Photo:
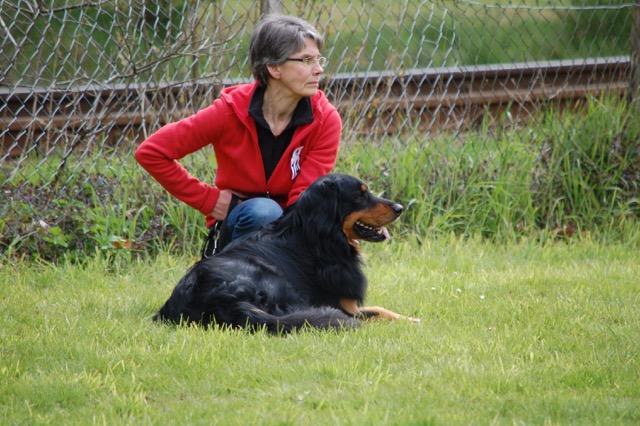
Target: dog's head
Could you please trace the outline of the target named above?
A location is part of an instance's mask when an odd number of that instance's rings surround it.
[[[357,246],[359,240],[374,242],[384,241],[389,238],[389,234],[385,226],[395,220],[402,213],[403,208],[400,204],[376,196],[370,192],[366,184],[353,176],[342,174],[329,174],[319,178],[302,193],[297,203],[298,212],[310,221],[307,226],[311,223],[319,228],[311,232],[318,232],[318,239],[333,232],[339,227],[347,238],[351,245]]]

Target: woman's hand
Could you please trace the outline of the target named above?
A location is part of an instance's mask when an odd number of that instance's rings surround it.
[[[219,221],[225,220],[232,200],[233,195],[242,198],[246,198],[245,196],[239,193],[235,192],[231,190],[221,190],[216,204],[214,208],[211,213],[212,217]]]

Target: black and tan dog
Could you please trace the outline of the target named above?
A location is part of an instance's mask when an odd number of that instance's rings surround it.
[[[381,318],[391,320],[405,317],[380,307],[362,307],[368,282],[361,268],[359,241],[379,242],[390,238],[385,226],[395,220],[404,208],[399,204],[374,196],[363,182],[349,175],[331,174],[320,178],[306,189],[295,204],[277,221],[246,237],[233,241],[218,254],[197,262],[179,282],[168,300],[155,316],[155,320],[173,322],[195,322],[207,326],[211,324],[257,328],[265,327],[272,333],[286,332],[306,326],[337,329],[357,326],[361,319]]]

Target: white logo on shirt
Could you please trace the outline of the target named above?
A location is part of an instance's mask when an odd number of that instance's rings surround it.
[[[298,174],[300,170],[300,154],[303,148],[304,147],[299,147],[294,150],[292,154],[290,166],[291,168],[292,175],[291,180],[295,179]]]

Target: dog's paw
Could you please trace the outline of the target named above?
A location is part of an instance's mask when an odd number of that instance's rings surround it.
[[[400,316],[400,318],[398,319],[409,321],[415,323],[421,323],[421,319],[420,318],[405,316]]]

